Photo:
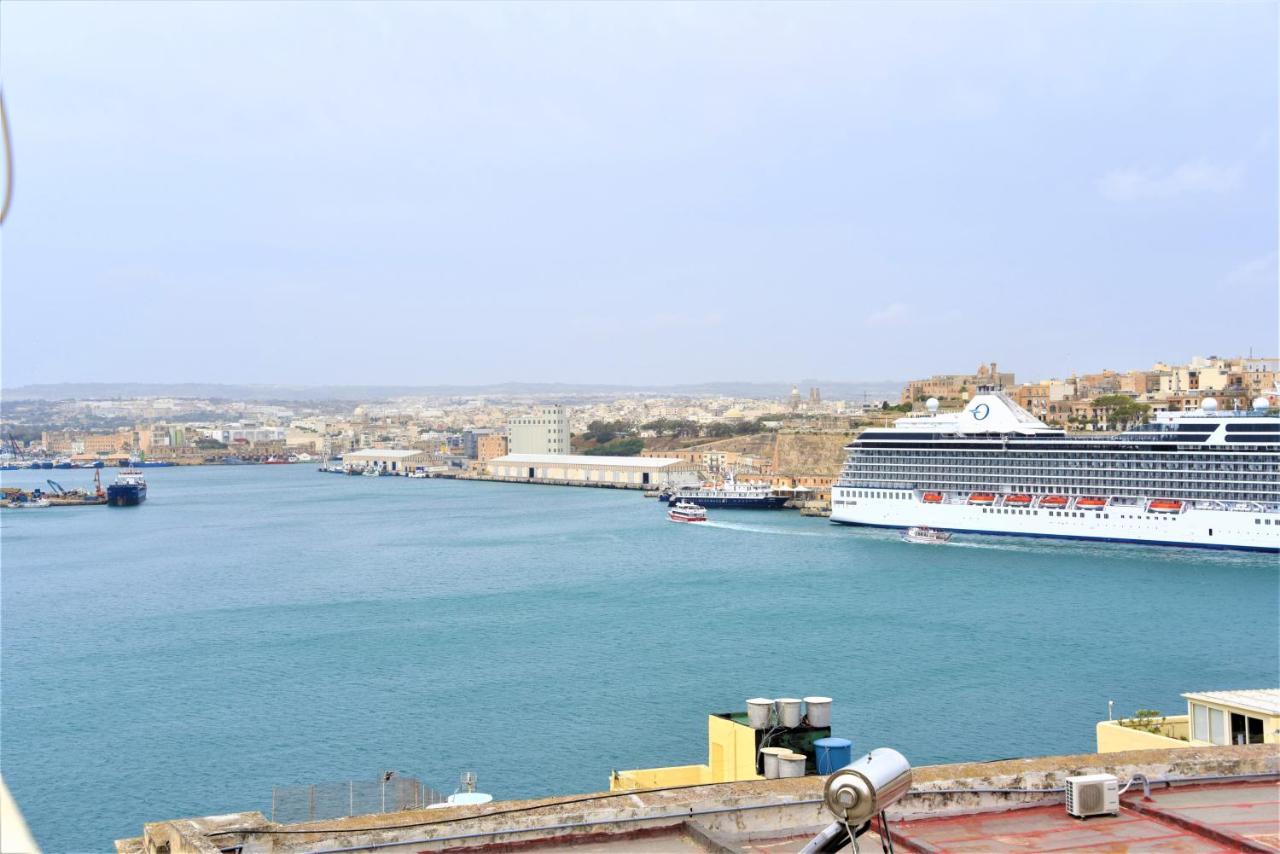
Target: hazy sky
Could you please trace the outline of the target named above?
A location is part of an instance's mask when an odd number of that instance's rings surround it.
[[[1213,353],[1277,352],[1277,3],[766,4],[88,3],[5,2],[0,7],[0,70],[14,137],[17,197],[3,233],[3,382],[198,381],[310,383],[653,382],[889,378],[967,370],[989,359],[1027,379]]]

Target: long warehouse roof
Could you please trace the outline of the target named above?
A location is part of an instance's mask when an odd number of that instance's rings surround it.
[[[491,459],[489,463],[511,463],[581,465],[605,465],[641,468],[656,468],[684,462],[680,459],[659,457],[634,457],[591,455],[528,454],[510,454]]]
[[[344,459],[348,457],[381,458],[402,458],[422,454],[426,454],[427,452],[415,449],[375,449],[371,448],[352,452],[345,453],[342,455]]]

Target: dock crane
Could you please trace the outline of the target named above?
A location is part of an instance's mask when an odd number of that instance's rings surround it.
[[[47,479],[47,483],[55,495],[62,496],[68,491],[59,483],[51,479]]]

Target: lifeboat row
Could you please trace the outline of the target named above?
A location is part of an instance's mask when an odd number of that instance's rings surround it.
[[[1050,495],[1040,498],[1038,502],[1029,494],[1011,494],[1003,497],[1002,506],[1017,507],[1026,507],[1037,506],[1048,509],[1064,509],[1072,502],[1069,497],[1061,495]],[[1147,505],[1148,511],[1162,513],[1180,513],[1185,502],[1171,499],[1153,499]],[[1102,497],[1084,496],[1075,499],[1075,507],[1079,509],[1092,510],[1101,510],[1107,506],[1108,500]],[[988,492],[975,492],[968,495],[967,503],[971,505],[991,506],[996,504],[998,496]],[[927,504],[941,504],[946,500],[942,492],[924,492],[921,501]]]

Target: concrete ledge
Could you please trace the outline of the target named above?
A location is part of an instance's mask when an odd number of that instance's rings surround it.
[[[640,833],[668,832],[729,849],[739,840],[791,837],[831,822],[820,800],[825,777],[812,776],[792,779],[748,781],[505,802],[354,817],[292,825],[273,825],[257,812],[165,823],[164,838],[173,840],[168,854],[206,854],[239,846],[243,854],[283,854],[372,848],[387,854],[557,844],[625,838]],[[914,820],[1061,803],[1065,777],[1106,771],[1126,780],[1139,773],[1152,779],[1242,775],[1280,775],[1280,747],[1273,744],[1225,747],[1163,749],[1044,757],[914,768],[913,790],[888,811],[891,820]],[[173,848],[194,834],[214,847]],[[143,839],[161,838],[161,825],[148,825]],[[121,840],[116,850],[134,852],[136,840]],[[145,847],[146,854],[161,854],[158,848]]]

